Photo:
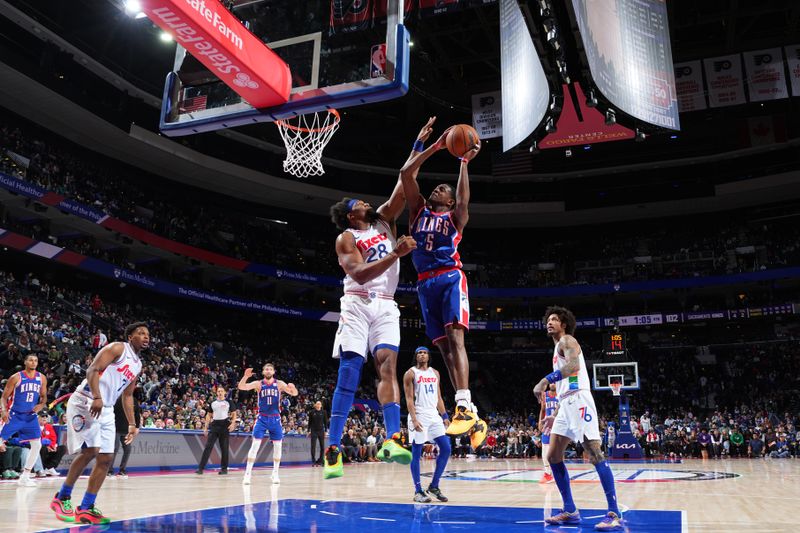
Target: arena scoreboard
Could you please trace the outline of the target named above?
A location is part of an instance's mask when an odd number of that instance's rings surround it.
[[[626,354],[626,338],[624,333],[618,332],[612,332],[606,334],[604,337],[604,351],[607,356],[620,356]]]

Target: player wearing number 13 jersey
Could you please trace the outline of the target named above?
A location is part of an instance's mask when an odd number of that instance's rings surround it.
[[[590,382],[581,347],[573,336],[577,322],[572,312],[565,308],[556,306],[547,309],[544,319],[548,335],[554,340],[553,365],[554,371],[541,380],[534,389],[534,394],[541,403],[546,401],[546,392],[554,382],[559,403],[555,415],[547,416],[543,423],[543,433],[551,436],[547,458],[552,470],[552,475],[562,497],[564,509],[544,519],[547,525],[575,525],[582,521],[572,498],[569,475],[564,462],[564,452],[570,441],[581,442],[596,470],[607,499],[608,511],[604,519],[595,525],[595,529],[605,531],[619,530],[623,528],[621,515],[617,503],[613,474],[602,452],[596,407],[590,389]]]
[[[396,238],[395,222],[405,207],[405,200],[399,179],[388,201],[376,209],[364,200],[345,198],[330,208],[331,219],[342,232],[336,240],[336,250],[338,261],[344,272],[344,294],[340,301],[340,313],[339,326],[334,340],[333,357],[339,359],[338,378],[331,405],[329,445],[324,454],[323,479],[343,476],[342,457],[340,446],[344,426],[358,387],[362,367],[369,352],[373,356],[379,380],[377,391],[378,400],[382,404],[387,438],[378,455],[379,459],[407,464],[411,459],[411,454],[399,444],[400,419],[399,390],[396,374],[397,353],[400,341],[399,310],[394,298],[399,276],[399,258],[410,253],[416,243],[409,237]]]
[[[69,453],[81,452],[73,461],[63,485],[49,506],[61,521],[95,524],[106,524],[110,522],[94,505],[97,494],[105,479],[114,455],[116,430],[114,406],[121,395],[123,409],[129,424],[125,444],[130,444],[139,432],[134,419],[133,396],[137,378],[143,367],[139,353],[150,345],[149,329],[145,323],[139,322],[127,326],[125,332],[126,342],[117,342],[109,344],[99,351],[86,371],[86,377],[69,399],[66,410],[67,432],[67,445]],[[78,509],[72,509],[71,496],[75,482],[92,459],[96,461],[89,479],[87,491]]]

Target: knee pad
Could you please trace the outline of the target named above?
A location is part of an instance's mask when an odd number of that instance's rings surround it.
[[[273,461],[278,463],[281,459],[282,451],[282,441],[276,441],[278,442],[273,442]]]
[[[255,461],[261,444],[261,439],[254,439],[253,440],[247,457],[249,461]]]

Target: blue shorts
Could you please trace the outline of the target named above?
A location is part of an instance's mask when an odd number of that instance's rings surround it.
[[[276,415],[259,415],[258,419],[253,429],[252,436],[257,439],[263,439],[268,431],[271,442],[281,441],[283,437],[283,431],[280,416]]]
[[[445,338],[445,326],[459,324],[467,328],[469,327],[469,306],[467,280],[466,275],[458,268],[418,282],[417,287],[423,320],[426,324],[426,335],[435,343]]]
[[[0,437],[4,440],[8,440],[16,435],[17,439],[22,442],[34,440],[41,438],[41,429],[39,425],[38,417],[36,413],[20,413],[11,411],[9,421],[3,428]]]

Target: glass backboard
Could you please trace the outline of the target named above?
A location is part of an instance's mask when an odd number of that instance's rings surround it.
[[[638,390],[640,387],[637,362],[617,362],[613,363],[594,363],[593,368],[592,388],[595,390],[612,390],[611,384],[621,384],[621,390]]]
[[[183,48],[178,45],[173,70],[167,76],[163,98],[160,129],[167,135],[184,135],[261,122],[268,122],[332,108],[343,108],[402,97],[408,91],[409,35],[402,22],[405,0],[235,0],[229,3],[231,11],[249,31],[265,43],[288,64],[291,71],[292,91],[288,102],[272,108],[255,109]]]

